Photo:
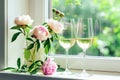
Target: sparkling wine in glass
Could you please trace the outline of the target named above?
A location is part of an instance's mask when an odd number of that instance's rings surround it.
[[[67,74],[71,74],[71,73],[68,68],[68,59],[69,49],[74,45],[75,41],[76,40],[72,37],[74,37],[73,28],[73,20],[72,22],[73,19],[69,21],[63,20],[62,22],[64,26],[64,30],[63,31],[60,35],[59,40],[60,45],[65,49],[66,53],[66,61],[65,72],[63,73]]]
[[[86,77],[90,75],[86,72],[86,65],[85,67],[86,62],[85,64],[86,54],[86,52],[88,48],[92,45],[93,41],[93,27],[92,18],[82,19],[84,18],[79,18],[77,24],[77,43],[79,47],[83,50],[83,62],[82,60],[83,69],[82,74],[81,72],[80,76]]]

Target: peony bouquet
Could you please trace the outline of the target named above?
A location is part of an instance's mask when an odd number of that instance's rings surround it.
[[[42,51],[41,46],[44,50],[44,55],[46,55],[49,53],[51,46],[51,45],[53,41],[58,39],[58,34],[60,34],[64,28],[62,24],[58,21],[64,17],[64,14],[61,12],[55,9],[53,9],[53,17],[54,15],[53,19],[49,19],[48,21],[43,23],[43,24],[32,27],[32,23],[34,22],[29,15],[24,15],[16,17],[14,21],[16,25],[11,28],[12,30],[16,30],[17,32],[13,34],[11,42],[14,42],[19,36],[20,35],[24,35],[24,38],[26,42],[26,47],[22,50],[24,50],[24,55],[25,63],[23,64],[21,64],[21,60],[19,57],[17,60],[17,68],[9,67],[2,69],[5,70],[11,70],[15,72],[27,72],[31,74],[33,74],[37,73],[37,72],[42,70],[43,74],[48,75],[50,75],[56,72],[57,68],[58,68],[56,64],[52,59],[47,57],[48,56],[45,56],[45,59],[40,60],[42,59],[38,59],[40,58],[36,59],[38,55],[39,56],[42,54],[37,54]]]

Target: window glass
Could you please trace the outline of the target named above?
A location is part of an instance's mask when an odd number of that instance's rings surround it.
[[[94,42],[92,46],[87,50],[87,55],[96,56],[109,56],[120,57],[120,13],[120,0],[52,0],[52,7],[57,9],[61,11],[65,14],[65,17],[71,19],[75,19],[76,22],[77,20],[77,19],[82,17],[85,18],[92,17],[93,19],[94,31]],[[80,54],[82,51],[83,50],[79,48],[77,44],[75,44],[71,49],[70,47],[69,54],[73,55]],[[51,51],[53,51],[53,53],[60,54],[65,54],[65,51],[57,42],[52,45],[57,49]],[[98,30],[97,28],[98,28],[100,29]],[[96,27],[94,26],[98,26]]]

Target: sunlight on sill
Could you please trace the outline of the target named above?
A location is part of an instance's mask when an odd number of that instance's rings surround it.
[[[57,72],[56,74],[52,75],[44,75],[40,73],[32,75],[32,77],[37,77],[41,79],[41,77],[44,78],[48,78],[48,80],[49,80],[50,77],[50,80],[54,79],[56,80],[60,79],[58,80],[84,80],[82,79],[89,80],[120,80],[120,73],[114,72],[110,72],[96,71],[86,71],[91,75],[89,77],[85,78],[86,77],[81,77],[77,75],[78,76],[74,75],[77,73],[80,74],[81,70],[71,70],[73,74],[69,75],[61,75],[61,72]],[[31,75],[30,74],[22,73],[17,73],[7,72],[0,72],[0,74],[1,76],[1,73],[4,73],[5,77],[7,75],[5,74],[10,74],[11,76],[11,74],[15,76],[21,76],[25,77],[26,76],[31,77]]]

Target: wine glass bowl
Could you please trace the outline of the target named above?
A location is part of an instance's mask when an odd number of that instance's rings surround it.
[[[77,43],[81,49],[82,48],[84,50],[86,50],[92,45],[93,39],[94,38],[77,38]]]
[[[75,41],[74,39],[60,39],[59,42],[60,44],[63,48],[68,50],[74,45]]]

